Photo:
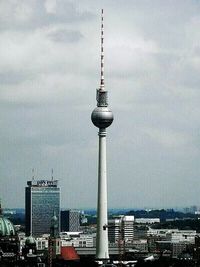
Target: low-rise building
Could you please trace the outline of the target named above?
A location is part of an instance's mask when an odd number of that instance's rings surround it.
[[[135,223],[144,224],[149,224],[160,223],[160,218],[135,218]]]
[[[83,247],[93,247],[94,245],[94,237],[91,233],[91,235],[87,234],[77,233],[77,232],[73,234],[73,232],[62,235],[61,236],[61,246],[66,246]]]

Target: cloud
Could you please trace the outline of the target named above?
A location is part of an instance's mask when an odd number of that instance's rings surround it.
[[[32,0],[28,1],[23,0],[19,2],[20,1],[13,1],[10,0],[6,1],[1,1],[0,6],[0,30],[2,31],[15,29],[21,31],[21,30],[26,31],[32,30],[57,24],[69,23],[87,20],[93,18],[93,14],[86,10],[81,10],[75,5],[70,1],[63,0],[53,1],[42,1],[38,0],[36,1]]]
[[[52,32],[48,35],[50,39],[54,40],[52,41],[61,42],[68,42],[72,43],[77,42],[82,38],[83,38],[83,36],[80,32],[76,31],[72,31],[62,29]]]
[[[1,126],[0,139],[1,151],[0,155],[1,183],[0,188],[7,188],[1,194],[8,206],[24,206],[24,187],[33,167],[38,168],[38,177],[48,177],[48,171],[53,167],[62,187],[67,191],[62,197],[62,206],[78,207],[82,206],[95,206],[97,183],[97,130],[90,121],[90,114],[96,104],[95,91],[99,85],[100,67],[100,10],[104,5],[105,21],[105,82],[109,95],[109,103],[114,113],[115,119],[113,124],[108,130],[108,160],[109,206],[160,205],[166,206],[177,205],[200,204],[197,196],[186,191],[188,181],[198,186],[199,166],[199,140],[200,110],[199,106],[200,96],[199,84],[200,50],[199,42],[200,4],[195,1],[155,1],[151,4],[148,0],[136,1],[79,1],[40,1],[0,1],[0,83],[0,102]],[[11,199],[11,187],[18,187],[20,194]],[[188,196],[184,201],[179,197],[184,194]],[[77,196],[81,194],[83,198],[81,202]],[[121,191],[122,179],[124,187]]]
[[[179,147],[181,147],[187,145],[189,141],[188,139],[189,139],[187,135],[181,132],[172,131],[172,129],[166,129],[160,128],[162,129],[156,128],[144,128],[143,130],[145,134],[146,134],[155,142],[159,143],[165,147],[176,149]]]

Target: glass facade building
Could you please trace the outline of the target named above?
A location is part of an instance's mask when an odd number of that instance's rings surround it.
[[[61,211],[61,231],[77,232],[80,231],[80,211],[76,210],[64,210],[66,211]]]
[[[26,236],[31,234],[34,236],[39,236],[43,234],[50,234],[51,220],[54,213],[58,219],[59,225],[60,225],[60,189],[58,186],[58,180],[33,180],[27,182],[27,185],[25,193],[25,202],[26,224]],[[59,228],[60,231],[60,226]]]

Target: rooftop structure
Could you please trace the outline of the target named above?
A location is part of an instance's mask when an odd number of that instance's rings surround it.
[[[27,185],[30,187],[57,187],[58,185],[58,180],[30,180],[32,181],[27,181]]]

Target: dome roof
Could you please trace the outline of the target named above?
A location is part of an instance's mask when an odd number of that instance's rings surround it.
[[[27,245],[31,244],[35,244],[36,242],[36,240],[31,236],[30,236],[25,240],[27,241],[25,241]]]
[[[11,236],[15,235],[15,230],[14,226],[12,222],[6,218],[2,216],[0,216],[0,236]]]

